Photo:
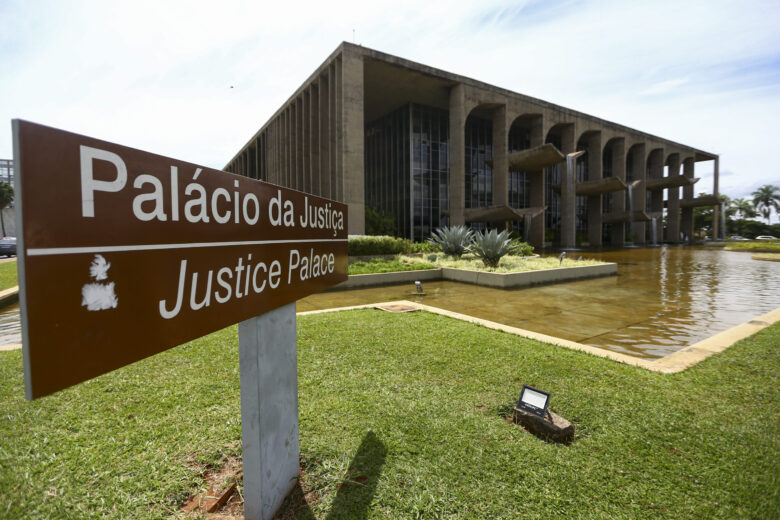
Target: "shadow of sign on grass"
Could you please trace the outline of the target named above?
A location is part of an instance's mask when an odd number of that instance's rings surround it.
[[[368,432],[363,438],[348,468],[344,478],[337,488],[337,493],[326,519],[333,520],[344,518],[355,519],[365,519],[368,515],[368,509],[372,501],[387,455],[387,449],[374,432]],[[299,481],[285,500],[274,519],[279,520],[312,520],[316,518],[308,503],[306,492]]]

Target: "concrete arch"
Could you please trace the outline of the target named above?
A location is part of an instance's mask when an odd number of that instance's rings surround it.
[[[598,129],[587,129],[589,130],[580,131],[576,141],[578,151],[580,148],[580,143],[586,143],[590,139],[597,135],[601,138],[602,134],[602,130]]]
[[[513,131],[518,130],[526,132],[528,141],[527,148],[532,148],[543,144],[544,139],[543,130],[543,115],[540,113],[523,113],[507,119],[508,121],[508,136],[510,140],[508,148],[511,152],[515,147],[511,141]]]

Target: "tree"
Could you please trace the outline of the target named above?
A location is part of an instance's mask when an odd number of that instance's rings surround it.
[[[713,228],[713,206],[694,207],[694,224],[695,232],[711,233]],[[725,194],[719,194],[719,201],[724,204],[726,209],[725,214],[727,220],[736,212],[730,204],[730,199]],[[699,193],[699,197],[708,197],[712,194],[706,193]]]
[[[0,181],[0,226],[2,229],[2,235],[6,236],[3,217],[2,214],[2,210],[6,208],[13,201],[14,197],[14,191],[12,186],[8,182]]]
[[[768,225],[770,222],[770,218],[771,212],[774,208],[774,211],[780,213],[780,188],[772,185],[764,185],[752,193],[754,206],[762,215],[766,219]]]
[[[731,206],[733,210],[738,216],[739,231],[738,232],[741,236],[743,233],[743,229],[744,219],[758,216],[752,204],[749,200],[742,198],[731,200]]]

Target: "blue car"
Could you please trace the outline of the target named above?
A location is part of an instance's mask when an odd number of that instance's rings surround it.
[[[16,237],[4,237],[0,239],[0,256],[7,256],[5,257],[14,256],[17,254],[16,245]]]

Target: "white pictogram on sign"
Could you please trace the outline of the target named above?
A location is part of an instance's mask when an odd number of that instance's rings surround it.
[[[114,290],[114,282],[107,283],[93,283],[85,284],[82,288],[82,306],[86,306],[88,311],[95,311],[116,308],[118,304],[118,299]],[[90,276],[97,281],[107,280],[107,272],[111,265],[102,255],[97,254],[90,265]]]

